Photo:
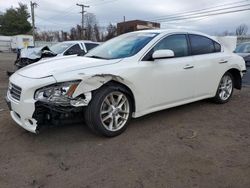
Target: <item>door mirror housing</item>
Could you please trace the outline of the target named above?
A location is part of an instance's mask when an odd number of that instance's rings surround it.
[[[173,51],[171,50],[158,50],[154,52],[152,56],[152,57],[154,60],[157,59],[171,58],[175,56]]]

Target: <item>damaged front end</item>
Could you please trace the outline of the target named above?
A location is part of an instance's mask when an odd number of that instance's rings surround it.
[[[76,96],[73,95],[80,82],[81,81],[70,81],[72,82],[67,82],[54,84],[37,90],[35,93],[34,97],[37,102],[35,104],[35,111],[32,117],[37,120],[38,130],[45,125],[57,125],[61,124],[78,122],[83,120],[83,113],[84,107],[88,105],[92,97],[91,92],[89,92]]]
[[[115,75],[109,74],[95,74],[97,75],[90,76],[83,81],[82,80],[78,80],[60,83],[53,84],[39,89],[35,92],[34,97],[36,101],[35,106],[35,111],[32,117],[37,120],[38,130],[47,125],[56,125],[79,122],[84,120],[84,116],[83,114],[85,109],[89,104],[92,99],[92,92],[96,90],[111,81],[123,81],[123,78]]]

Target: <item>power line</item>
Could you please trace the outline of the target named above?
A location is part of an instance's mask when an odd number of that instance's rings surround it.
[[[73,10],[74,12],[74,6],[76,5],[73,5],[69,7],[64,10],[60,11],[55,11],[57,12],[58,12],[58,13],[46,19],[53,19],[62,15],[62,13],[64,13],[63,16],[69,15],[69,12],[70,14]]]
[[[199,15],[183,18],[178,18],[170,20],[165,19],[167,20],[165,20],[159,21],[162,22],[169,22],[183,20],[198,18],[207,17],[219,15],[221,15],[233,13],[239,12],[248,11],[250,10],[250,6],[249,8],[236,10],[222,12],[216,13],[212,13],[203,15]]]
[[[226,3],[218,5],[205,8],[201,9],[199,9],[188,11],[176,13],[174,14],[166,15],[158,17],[151,18],[147,18],[147,20],[152,20],[152,21],[162,18],[169,17],[178,16],[185,15],[191,13],[197,13],[203,11],[210,10],[216,8],[224,7],[226,6],[238,4],[250,1],[248,0],[241,0],[243,1],[239,1],[228,3]]]
[[[183,18],[190,16],[203,15],[201,14],[210,13],[221,11],[233,9],[239,8],[248,7],[250,6],[250,4],[245,4],[243,5],[233,6],[225,8],[223,8],[212,10],[204,11],[197,13],[193,13],[186,15],[175,16],[162,18],[158,19],[156,19],[156,21],[165,20],[170,20],[174,19]]]

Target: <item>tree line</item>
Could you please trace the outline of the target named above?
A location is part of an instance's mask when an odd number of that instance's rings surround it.
[[[83,33],[82,28],[79,24],[73,27],[68,31],[38,31],[37,27],[35,35],[35,40],[48,41],[57,41],[76,40],[80,40],[105,41],[111,39],[117,35],[117,30],[116,25],[110,23],[107,27],[100,27],[97,20],[96,16],[92,13],[87,13],[85,16],[85,28]],[[19,3],[19,7],[15,8],[12,7],[6,10],[7,11],[0,16],[0,35],[11,36],[21,34],[31,34],[31,25],[28,20],[30,16],[27,5]],[[230,32],[226,31],[221,34],[225,36],[228,35],[236,35],[240,37],[247,35],[248,29],[247,25],[241,24],[236,28],[235,32]]]
[[[35,40],[50,41],[57,40],[55,41],[78,40],[105,41],[114,37],[117,35],[117,29],[115,25],[110,23],[107,27],[100,27],[97,20],[95,15],[92,13],[87,13],[85,16],[85,24],[84,33],[81,26],[77,25],[69,30],[71,31],[40,31],[36,27]],[[6,12],[2,15],[0,15],[0,35],[12,36],[20,34],[32,34],[31,32],[32,26],[28,20],[30,17],[30,13],[28,12],[28,8],[26,4],[19,3],[19,7],[15,8],[12,7],[6,10]]]

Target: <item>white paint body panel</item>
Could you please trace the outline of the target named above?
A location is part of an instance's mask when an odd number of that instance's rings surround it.
[[[142,57],[159,41],[166,36],[178,33],[190,33],[177,30],[173,30],[159,31],[155,30],[152,32],[159,32],[159,35],[146,45],[140,52],[133,56],[128,58],[112,60],[105,60],[83,57],[60,57],[42,61],[24,68],[18,71],[10,78],[10,82],[15,84],[23,89],[20,103],[16,103],[10,98],[12,109],[21,115],[21,121],[14,120],[20,125],[26,129],[34,133],[35,128],[26,127],[25,120],[31,118],[34,111],[34,93],[36,89],[58,82],[78,80],[82,80],[74,94],[75,97],[82,93],[86,93],[99,88],[103,84],[115,78],[119,82],[127,86],[132,91],[135,101],[135,110],[133,117],[139,117],[149,113],[180,105],[207,98],[214,97],[221,78],[229,69],[234,68],[240,71],[246,70],[244,61],[241,57],[226,50],[222,50],[222,52],[217,53],[177,58],[161,59],[153,61],[141,61]],[[201,33],[191,32],[193,34],[199,34]],[[224,61],[228,63],[219,64]],[[142,31],[146,33],[151,31]],[[191,66],[192,68],[184,69]]]

